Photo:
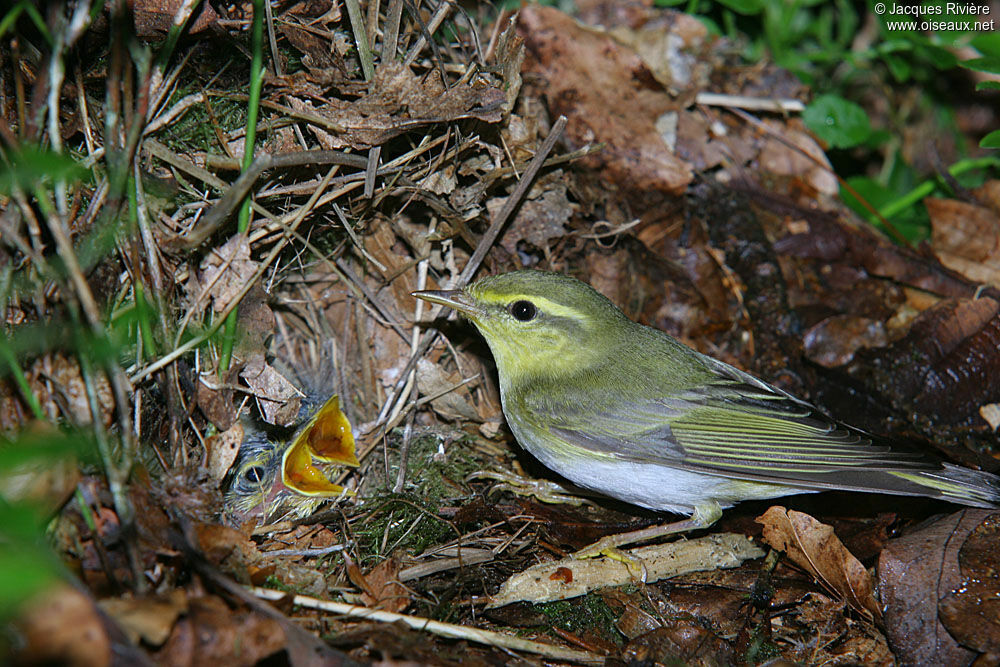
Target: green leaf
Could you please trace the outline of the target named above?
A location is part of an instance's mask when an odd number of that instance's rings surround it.
[[[764,8],[764,4],[762,0],[718,0],[719,4],[739,14],[746,16],[755,15],[761,13]]]
[[[0,614],[6,615],[15,611],[15,607],[53,583],[58,576],[58,570],[50,554],[45,552],[42,547],[26,548],[15,548],[5,547],[0,550]]]
[[[865,141],[873,131],[867,114],[859,105],[834,95],[822,95],[809,104],[803,113],[803,119],[808,127],[821,139],[834,148],[846,148],[855,146]]]
[[[985,57],[966,60],[958,63],[961,67],[971,70],[996,74],[1000,74],[1000,57]]]
[[[995,130],[984,137],[980,142],[979,146],[983,148],[1000,148],[1000,130]]]
[[[922,45],[918,48],[918,52],[938,68],[944,70],[952,68],[958,63],[958,59],[953,53],[946,49],[928,42]]]
[[[1000,58],[1000,31],[994,32],[985,32],[977,34],[970,42],[970,45],[984,55]]]
[[[887,54],[882,58],[888,67],[890,72],[895,80],[901,83],[905,83],[910,79],[912,68],[909,60],[892,54]]]
[[[78,181],[89,172],[70,158],[66,156],[29,146],[23,146],[19,151],[8,153],[8,162],[0,170],[0,194],[10,195],[15,188],[29,190],[37,186],[40,180],[47,179],[51,181]]]

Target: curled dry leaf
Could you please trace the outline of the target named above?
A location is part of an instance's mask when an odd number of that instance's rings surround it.
[[[241,292],[256,272],[258,264],[250,259],[249,241],[245,235],[236,235],[220,247],[214,247],[202,262],[200,280],[202,285],[206,287],[212,299],[215,312],[223,312],[233,299]]]
[[[207,463],[206,468],[212,479],[219,481],[223,479],[235,460],[245,436],[243,425],[237,421],[231,428],[207,438],[205,442]]]
[[[265,361],[264,356],[260,354],[253,357],[246,363],[240,373],[240,377],[250,386],[264,420],[268,423],[281,426],[287,426],[295,422],[299,415],[302,393],[297,390],[294,384],[287,379]]]
[[[362,601],[366,606],[397,613],[402,611],[409,605],[410,599],[409,592],[399,581],[400,563],[396,558],[391,557],[376,565],[363,579],[364,583],[362,596]]]
[[[141,640],[152,646],[161,646],[168,638],[178,617],[188,609],[188,600],[184,589],[174,589],[165,595],[152,598],[112,598],[99,602],[99,606],[118,622],[133,643],[137,643]]]
[[[812,574],[830,591],[845,601],[858,612],[871,619],[881,619],[881,610],[875,597],[873,581],[867,570],[846,548],[836,536],[831,526],[821,523],[809,515],[774,505],[756,520],[763,525],[763,540],[773,548],[783,551],[798,565]]]
[[[932,227],[932,247],[944,265],[962,274],[972,281],[1000,285],[1000,181],[991,181],[975,191],[980,204],[948,199],[928,198],[924,202],[930,216]]]

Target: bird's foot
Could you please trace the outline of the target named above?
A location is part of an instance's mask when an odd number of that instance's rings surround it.
[[[719,505],[715,503],[697,507],[689,518],[684,520],[628,532],[605,536],[593,544],[574,553],[573,557],[579,559],[591,558],[600,555],[608,555],[609,550],[614,550],[620,553],[619,548],[626,545],[679,533],[684,533],[710,526],[721,517],[722,511]]]
[[[504,485],[513,493],[523,496],[531,496],[542,502],[553,504],[566,504],[578,506],[588,501],[583,498],[572,494],[570,490],[559,484],[551,481],[528,478],[508,472],[496,471],[479,471],[466,476],[466,481],[473,479],[491,479],[501,482],[494,489]]]

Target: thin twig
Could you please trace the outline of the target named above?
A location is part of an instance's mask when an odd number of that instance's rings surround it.
[[[389,612],[348,604],[322,600],[304,595],[295,595],[291,600],[291,604],[350,617],[389,623],[401,622],[414,629],[450,638],[461,639],[494,647],[532,653],[556,660],[564,660],[587,664],[603,664],[604,658],[592,653],[570,649],[524,639],[496,632],[471,627],[440,622],[427,618]],[[287,598],[288,593],[259,587],[246,587],[250,592],[262,599],[274,601]]]
[[[478,269],[486,254],[495,242],[506,223],[530,187],[565,128],[567,121],[566,116],[560,116],[554,124],[548,136],[539,148],[513,193],[507,198],[478,244],[476,250],[450,288],[463,288]],[[368,432],[383,425],[390,408],[396,401],[400,391],[407,382],[413,369],[439,334],[439,330],[432,330],[425,335],[420,344],[411,356],[392,393],[383,406],[378,419]],[[445,308],[437,305],[429,316],[431,320],[436,319]]]

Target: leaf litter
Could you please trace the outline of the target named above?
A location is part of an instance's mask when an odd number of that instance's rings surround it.
[[[700,92],[803,99],[809,92],[774,66],[737,66],[727,46],[688,16],[640,5],[618,12],[613,3],[583,3],[583,24],[553,9],[531,6],[490,26],[456,13],[437,26],[398,2],[371,5],[366,39],[402,58],[379,57],[367,82],[349,18],[336,3],[296,3],[276,11],[276,66],[265,76],[264,145],[268,151],[311,151],[245,181],[256,211],[245,235],[228,224],[237,200],[223,200],[245,141],[244,118],[216,113],[245,94],[241,7],[199,15],[182,47],[202,55],[170,73],[201,91],[192,97],[165,87],[136,150],[145,170],[174,187],[148,224],[143,245],[108,252],[89,278],[110,303],[144,288],[156,305],[155,320],[127,330],[154,346],[129,354],[130,404],[118,406],[111,375],[95,373],[96,386],[68,348],[33,358],[26,380],[49,418],[110,428],[123,412],[137,415],[137,470],[125,485],[85,469],[76,498],[55,515],[51,542],[88,590],[37,599],[20,617],[24,661],[82,659],[105,665],[112,651],[174,665],[282,658],[294,664],[404,659],[428,663],[635,660],[717,663],[770,661],[887,664],[927,637],[950,638],[945,661],[997,655],[995,628],[980,615],[991,595],[993,519],[970,510],[940,520],[963,527],[954,544],[915,542],[951,555],[951,573],[891,579],[889,562],[921,535],[934,504],[848,504],[851,522],[803,501],[820,518],[752,503],[728,512],[722,528],[758,539],[752,516],[770,517],[762,538],[807,572],[754,559],[734,569],[684,575],[656,583],[629,574],[626,585],[563,601],[483,609],[505,580],[541,562],[556,587],[579,581],[572,565],[557,565],[566,550],[658,517],[602,501],[556,510],[469,473],[512,470],[547,478],[500,423],[495,371],[481,341],[456,320],[431,322],[408,293],[449,286],[476,255],[488,273],[534,265],[587,278],[631,315],[866,427],[937,447],[952,460],[997,469],[998,442],[989,406],[1000,403],[1000,296],[995,285],[996,181],[960,200],[929,200],[934,255],[899,246],[856,224],[834,198],[837,189],[824,153],[795,117],[754,118],[697,102]],[[251,433],[269,443],[289,442],[310,392],[299,374],[326,341],[332,345],[321,403],[335,393],[357,436],[358,467],[318,472],[355,494],[303,505],[283,516],[221,524],[219,482]],[[63,92],[65,110],[87,101],[91,112],[72,126],[79,142],[88,125],[116,112],[102,107],[105,81],[85,73]],[[7,303],[7,320],[14,337],[70,295],[64,284],[57,291]],[[2,259],[35,260],[32,223],[16,208]],[[231,309],[239,322],[233,365],[223,372],[212,326]],[[0,391],[5,431],[19,430],[30,414],[24,393],[5,381]],[[159,34],[180,7],[146,2],[135,11],[140,35]],[[210,131],[197,150],[158,142],[189,115]],[[540,150],[560,114],[568,119],[562,143],[550,153]],[[413,358],[431,324],[447,333],[422,359]],[[927,590],[944,591],[910,614],[904,601]],[[527,188],[512,219],[501,219],[522,183]],[[546,164],[531,183],[522,179],[536,155]],[[133,96],[114,69],[105,84]],[[867,569],[877,557],[881,604]],[[234,583],[255,585],[272,608]],[[40,60],[24,64],[45,85]],[[114,39],[106,24],[92,26],[96,36]],[[851,527],[850,550],[836,539]],[[417,628],[403,632],[370,618]],[[101,202],[92,183],[81,196]]]

